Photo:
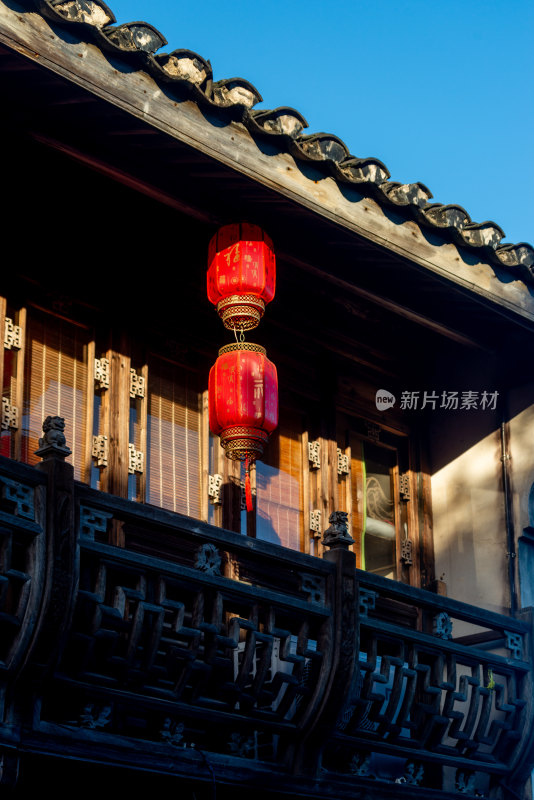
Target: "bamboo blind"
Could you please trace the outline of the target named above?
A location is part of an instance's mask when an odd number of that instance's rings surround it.
[[[2,397],[8,399],[11,404],[15,404],[16,384],[16,376],[15,372],[16,366],[16,352],[6,349],[3,352],[4,363],[3,367],[3,378]],[[12,457],[12,439],[13,435],[11,430],[1,430],[0,435],[0,455],[7,457]]]
[[[67,459],[73,463],[75,479],[82,480],[85,454],[84,449],[87,419],[87,398],[86,394],[87,376],[86,348],[88,336],[85,330],[51,315],[34,312],[29,316],[26,354],[22,424],[22,459],[29,464],[36,464],[39,459],[35,454],[42,431],[42,423],[47,416],[59,416],[65,418],[65,432],[67,443],[73,454]]]
[[[155,361],[149,365],[148,393],[147,487],[146,502],[177,512],[198,518],[200,514],[200,400],[195,377],[173,365]]]
[[[296,419],[287,418],[280,421],[279,427],[272,435],[264,459],[257,462],[256,471],[257,505],[256,538],[274,542],[293,549],[300,550],[303,521],[302,506],[302,447],[300,439],[300,428]]]

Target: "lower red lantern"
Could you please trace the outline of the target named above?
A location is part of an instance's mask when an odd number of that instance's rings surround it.
[[[212,433],[220,436],[221,444],[228,458],[245,461],[246,467],[247,510],[252,508],[249,473],[250,463],[261,457],[270,434],[278,425],[278,384],[276,366],[267,359],[265,349],[258,345],[246,342],[242,342],[222,347],[216,362],[210,371],[209,382],[209,422]]]

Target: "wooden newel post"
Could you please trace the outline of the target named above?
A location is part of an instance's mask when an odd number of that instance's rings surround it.
[[[57,416],[48,416],[43,423],[42,429],[44,435],[39,440],[39,448],[35,451],[35,455],[39,456],[45,461],[50,461],[63,462],[66,457],[71,455],[71,451],[66,444],[66,438],[64,434],[65,423],[64,418]],[[73,469],[71,465],[66,465],[70,470],[73,474]]]
[[[358,665],[359,635],[358,627],[359,587],[357,578],[355,553],[348,549],[354,541],[348,531],[348,516],[346,512],[334,511],[329,518],[330,526],[325,532],[322,543],[326,550],[323,556],[324,560],[336,563],[334,607],[335,630],[334,635],[334,653],[330,697],[327,704],[329,724],[334,727],[349,698],[353,676]]]
[[[348,516],[347,512],[336,511],[331,513],[329,518],[330,526],[326,531],[322,540],[322,544],[330,549],[324,555],[325,560],[334,561],[338,559],[338,556],[330,557],[339,551],[348,552],[349,546],[355,542],[350,535],[348,529]],[[355,567],[355,558],[353,553],[350,553],[351,561]]]
[[[326,549],[322,558],[336,565],[332,598],[333,612],[333,626],[330,642],[326,645],[331,648],[331,666],[329,675],[325,683],[325,691],[315,719],[300,748],[294,766],[295,771],[299,773],[317,775],[321,766],[323,749],[330,735],[335,728],[349,700],[357,667],[359,639],[357,614],[358,608],[358,588],[355,555],[349,548],[354,541],[348,531],[346,512],[332,512],[329,518],[329,527],[325,532],[322,543]]]
[[[39,447],[35,453],[43,459],[36,469],[47,474],[46,503],[43,516],[46,539],[46,552],[44,568],[43,600],[36,625],[30,658],[32,678],[38,680],[54,667],[58,660],[70,626],[78,580],[78,546],[74,510],[74,467],[64,460],[71,454],[64,433],[65,423],[63,418],[56,416],[48,416],[43,423],[43,436],[39,440]]]

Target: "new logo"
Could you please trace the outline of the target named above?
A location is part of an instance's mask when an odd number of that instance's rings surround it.
[[[381,410],[385,410],[389,408],[394,406],[395,402],[395,398],[393,394],[383,389],[379,389],[376,393],[375,401],[377,409]]]

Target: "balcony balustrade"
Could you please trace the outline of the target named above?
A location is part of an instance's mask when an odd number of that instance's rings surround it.
[[[0,748],[4,761],[3,783],[15,782],[17,751],[81,759],[231,785],[261,779],[262,787],[308,797],[353,797],[373,786],[386,798],[406,791],[433,796],[522,796],[532,760],[532,690],[531,609],[511,618],[357,570],[342,515],[334,515],[323,542],[329,548],[323,560],[232,533],[186,517],[100,493],[74,481],[64,453],[52,446],[37,469],[0,458],[0,672],[2,704]]]

